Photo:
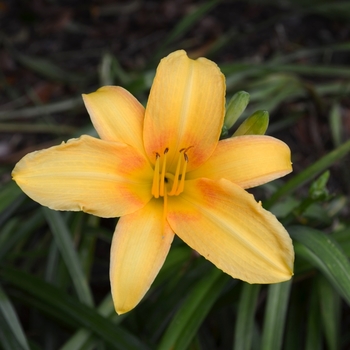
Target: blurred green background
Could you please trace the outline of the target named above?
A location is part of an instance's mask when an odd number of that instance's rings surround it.
[[[0,349],[60,349],[64,350],[111,349],[211,349],[311,349],[350,349],[350,222],[349,218],[350,166],[350,1],[297,0],[243,1],[202,1],[182,0],[148,1],[136,0],[126,1],[0,0]],[[11,169],[23,155],[83,134],[95,135],[80,94],[90,92],[105,84],[122,85],[145,105],[157,64],[162,57],[182,47],[193,58],[204,56],[218,63],[227,79],[227,98],[242,89],[250,94],[250,103],[240,122],[255,110],[269,110],[270,124],[267,134],[280,138],[291,147],[294,172],[286,177],[251,191],[285,226],[293,239],[296,253],[295,275],[291,282],[267,286],[251,285],[230,278],[176,239],[164,266],[149,292],[137,308],[121,317],[116,315],[111,301],[108,275],[110,242],[117,219],[100,219],[83,213],[55,212],[41,207],[24,195],[11,179]]]

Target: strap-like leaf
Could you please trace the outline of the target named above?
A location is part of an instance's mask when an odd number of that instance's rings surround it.
[[[186,349],[196,333],[202,322],[221,293],[223,287],[229,279],[229,276],[224,274],[219,270],[213,269],[207,276],[199,281],[194,287],[178,311],[173,318],[160,343],[158,350],[166,350],[170,349],[175,350]]]
[[[257,284],[250,284],[244,283],[240,296],[236,322],[234,339],[234,343],[233,350],[250,350],[251,348],[253,337],[253,331],[255,311],[258,297],[261,285]]]
[[[93,298],[86,279],[83,272],[79,258],[74,248],[74,244],[68,229],[64,221],[60,212],[51,210],[44,207],[42,209],[53,234],[57,245],[60,252],[69,272],[71,277],[80,301],[90,306],[93,305]]]
[[[19,299],[32,307],[39,309],[48,315],[63,322],[67,325],[73,326],[77,328],[84,327],[109,344],[112,349],[129,350],[143,350],[148,349],[137,338],[102,316],[94,309],[81,303],[77,299],[73,298],[52,285],[45,282],[41,279],[33,276],[25,272],[6,266],[7,267],[0,270],[1,279],[13,285],[19,290],[23,292],[19,295],[16,295]]]
[[[314,266],[319,269],[346,301],[350,306],[350,263],[348,259],[337,242],[333,239],[331,235],[326,235],[320,231],[304,226],[294,226],[287,229],[296,242],[295,246],[296,256],[301,256],[308,261]]]
[[[264,326],[262,336],[261,350],[269,350],[273,349],[276,350],[281,349],[282,342],[286,319],[287,309],[289,301],[289,297],[291,286],[292,285],[291,280],[286,282],[275,284],[270,285],[268,288],[268,294],[267,303],[265,311]]]
[[[25,350],[29,350],[28,343],[18,319],[16,312],[13,307],[11,303],[4,290],[0,287],[0,337],[1,343],[6,350],[16,349]]]

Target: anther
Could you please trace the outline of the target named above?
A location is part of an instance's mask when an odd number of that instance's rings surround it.
[[[176,167],[175,174],[167,172],[167,154],[169,151],[168,147],[165,148],[162,157],[157,151],[155,154],[156,158],[154,168],[154,173],[152,187],[152,195],[156,198],[163,197],[165,202],[167,201],[167,196],[178,195],[184,191],[186,172],[189,158],[186,152],[193,146],[188,147],[180,150]],[[170,181],[172,183],[170,191],[166,184]]]

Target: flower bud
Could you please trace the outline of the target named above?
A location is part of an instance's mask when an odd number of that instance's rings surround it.
[[[234,136],[251,135],[264,135],[267,129],[269,122],[269,115],[267,111],[257,111],[254,113],[245,120],[238,128],[233,135]]]
[[[248,92],[242,91],[240,91],[233,95],[233,96],[230,100],[226,109],[226,112],[224,122],[224,126],[227,130],[231,128],[243,112],[248,104],[250,96]]]

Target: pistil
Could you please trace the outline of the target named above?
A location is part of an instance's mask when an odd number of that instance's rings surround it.
[[[171,196],[176,194],[178,186],[179,179],[180,173],[181,163],[182,159],[181,154],[180,157],[178,159],[177,165],[174,178],[173,185],[171,190],[168,194]],[[184,151],[183,148],[181,151],[180,149],[180,154]]]
[[[182,167],[182,169],[180,177],[180,183],[176,192],[176,195],[178,195],[183,192],[184,189],[185,177],[187,166],[188,161],[188,157],[186,153],[184,153],[184,161]]]

